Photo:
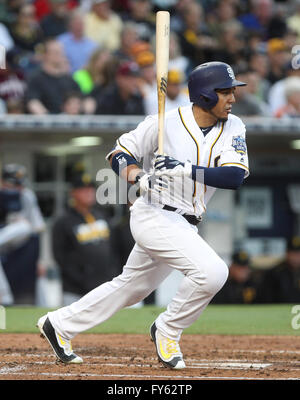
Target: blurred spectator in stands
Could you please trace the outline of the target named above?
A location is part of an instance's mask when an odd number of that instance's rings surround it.
[[[118,49],[120,45],[120,40],[123,24],[121,18],[111,9],[111,5],[110,0],[92,0],[92,6],[91,11],[86,14],[85,19],[85,32],[86,36],[92,40],[96,41],[99,45],[108,49],[114,51]]]
[[[33,3],[35,7],[35,11],[37,20],[40,21],[41,19],[49,14],[50,14],[51,10],[50,0],[34,0]]]
[[[132,53],[135,61],[138,65],[140,69],[140,75],[141,89],[144,98],[148,93],[157,90],[156,72],[155,63],[155,56],[150,47],[149,44],[145,43],[149,46],[139,51],[136,51],[138,46],[135,44],[135,52],[133,49]]]
[[[59,42],[53,39],[45,41],[41,69],[33,74],[28,81],[28,86],[26,94],[26,106],[29,113],[40,115],[49,113],[54,114],[60,113],[65,93],[72,91],[80,91],[79,87],[70,74],[66,72],[66,67],[67,63],[62,46]]]
[[[97,48],[93,53],[90,58],[87,64],[84,68],[77,71],[73,74],[73,78],[79,86],[82,93],[87,95],[97,86],[103,88],[113,81],[115,70],[115,60],[113,56],[110,51],[101,48]]]
[[[16,99],[12,98],[12,99],[7,100],[6,105],[6,110],[7,114],[24,114],[25,112],[24,99]]]
[[[93,0],[80,0],[80,4],[79,6],[83,13],[87,13],[87,12],[91,11],[93,2]]]
[[[65,94],[62,106],[62,114],[71,115],[79,115],[83,113],[83,109],[82,98],[81,94],[77,91],[73,92],[68,92]]]
[[[0,23],[0,41],[1,45],[5,47],[6,51],[7,52],[13,49],[14,45],[14,41],[9,31],[6,26],[2,23]]]
[[[27,0],[2,0],[0,3],[0,21],[4,23],[6,25],[10,25],[10,24],[15,22],[17,18],[17,16],[19,12],[20,7],[21,7],[27,3]]]
[[[0,69],[0,98],[4,100],[4,101],[8,103],[12,101],[23,102],[27,85],[25,79],[23,72],[20,68],[14,66],[12,59],[11,54],[8,54],[6,60],[6,69]]]
[[[40,20],[51,13],[51,0],[33,0],[33,3],[35,7],[36,11],[36,16],[38,20]],[[68,10],[70,10],[79,5],[80,1],[81,0],[67,0],[67,6]]]
[[[50,0],[51,10],[49,14],[42,18],[40,23],[45,37],[48,38],[54,38],[59,35],[67,31],[68,27],[67,23],[68,19],[68,15],[67,0]]]
[[[265,272],[262,283],[260,293],[260,303],[294,303],[299,304],[300,300],[300,236],[294,236],[288,239],[286,253],[284,260],[275,266]]]
[[[195,3],[195,0],[178,0],[174,6],[174,10],[171,14],[170,17],[170,28],[171,32],[179,33],[179,32],[183,31],[185,23],[184,22],[183,16],[184,12],[184,9],[192,3]]]
[[[33,4],[25,4],[24,6],[20,7],[17,19],[10,27],[10,34],[13,39],[15,44],[14,51],[14,59],[22,69],[26,75],[27,74],[37,67],[37,62],[35,59],[35,51],[37,46],[43,39],[43,33],[35,17],[35,10]]]
[[[227,281],[221,290],[217,293],[212,302],[216,304],[245,304],[256,303],[258,294],[259,282],[258,274],[255,273],[251,267],[251,261],[248,253],[242,250],[241,250],[233,254],[231,263],[229,267],[229,275]]]
[[[290,60],[291,56],[284,41],[278,38],[272,38],[267,43],[267,48],[269,60],[270,69],[267,78],[270,83],[273,84],[277,81],[285,77],[285,71],[284,69],[288,61]]]
[[[245,37],[243,31],[242,26],[239,21],[232,20],[222,24],[220,30],[221,32],[219,40],[219,48],[213,53],[215,58],[221,61],[225,62],[229,64],[237,67],[241,67],[246,65],[246,51],[247,47]]]
[[[132,49],[135,43],[140,43],[138,36],[136,23],[131,22],[127,22],[123,24],[123,28],[121,34],[120,47],[114,52],[115,56],[119,59],[125,59],[132,60]]]
[[[214,52],[218,47],[218,43],[216,39],[210,35],[205,24],[202,6],[198,3],[193,3],[184,8],[183,15],[184,23],[184,27],[182,31],[178,33],[182,54],[189,59],[194,66],[202,63],[206,61],[212,61],[214,58]]]
[[[255,53],[259,52],[260,53],[267,53],[267,45],[263,38],[263,36],[260,32],[254,31],[247,31],[246,35],[247,45],[247,49],[246,49],[249,56],[254,52]]]
[[[271,113],[270,108],[268,104],[265,100],[261,98],[259,90],[260,90],[260,85],[261,79],[259,75],[255,70],[249,69],[245,78],[246,80],[247,78],[247,90],[249,94],[253,96],[257,99],[257,103],[259,106],[264,116],[271,116]]]
[[[284,41],[286,45],[287,49],[288,52],[293,53],[293,47],[300,43],[299,41],[297,32],[293,30],[288,28],[283,37],[282,38]]]
[[[180,70],[183,75],[185,80],[189,74],[192,69],[192,64],[190,60],[186,57],[182,55],[181,47],[179,41],[178,35],[174,32],[170,31],[169,53],[169,69]]]
[[[129,0],[112,0],[112,8],[119,14],[123,13],[124,12],[128,12],[129,10]]]
[[[188,91],[183,86],[184,81],[184,77],[181,71],[175,70],[169,70],[165,106],[166,111],[168,111],[181,106],[189,105],[190,103],[188,95]],[[145,108],[146,115],[150,115],[157,114],[158,108],[157,90],[156,88],[147,94],[144,100]]]
[[[144,115],[145,113],[143,101],[143,94],[140,87],[140,70],[136,62],[122,61],[119,66],[116,73],[115,82],[106,87],[104,90],[96,88],[90,95],[92,100],[94,101],[94,109],[90,108],[90,112],[97,114],[118,115]]]
[[[37,198],[34,192],[28,187],[26,179],[27,173],[25,166],[17,164],[8,164],[3,166],[2,175],[2,187],[11,190],[15,190],[20,193],[21,207],[19,212],[21,217],[25,219],[29,225],[28,236],[18,243],[14,243],[14,246],[6,251],[2,258],[2,264],[13,294],[15,304],[35,304],[35,299],[37,276],[42,267],[39,263],[40,251],[40,235],[45,229],[45,222],[37,202]]]
[[[223,38],[223,29],[224,25],[228,25],[232,23],[238,23],[237,18],[236,20],[237,14],[237,5],[235,1],[229,0],[217,0],[215,7],[207,14],[207,28],[210,33],[213,37],[219,41]]]
[[[246,86],[237,88],[235,92],[235,98],[236,102],[232,106],[232,113],[236,115],[247,116],[255,116],[253,115],[261,116],[265,116],[269,115],[269,111],[266,108],[266,104],[253,94],[251,89],[248,85]],[[250,70],[246,69],[247,70],[241,70],[236,73],[236,79],[244,79],[244,82],[248,83],[251,79],[251,75],[255,74],[255,80],[258,75]]]
[[[110,280],[120,272],[120,266],[117,259],[118,251],[114,246],[113,235],[109,222],[107,218],[99,206],[96,205],[96,190],[95,185],[92,181],[90,175],[83,171],[73,176],[71,184],[71,189],[69,199],[69,207],[62,215],[58,217],[53,226],[52,233],[52,245],[54,257],[59,267],[62,281],[63,295],[63,302],[65,306],[77,300],[85,294],[102,283]]]
[[[286,100],[286,104],[278,109],[275,113],[275,118],[291,118],[300,117],[300,77],[289,77],[284,80],[284,91]]]
[[[131,21],[135,23],[137,28],[138,38],[139,40],[144,41],[150,42],[155,35],[155,15],[152,11],[152,4],[151,0],[129,0],[129,13],[122,16],[124,21]]]
[[[287,15],[287,5],[282,3],[275,2],[273,5],[272,10],[272,16],[271,16],[267,26],[267,39],[276,38],[283,38],[287,31],[287,25],[286,21]]]
[[[272,115],[275,115],[278,110],[286,105],[287,101],[285,91],[285,82],[287,78],[292,77],[296,77],[300,78],[300,68],[295,69],[291,61],[290,61],[285,65],[284,69],[284,78],[274,83],[270,88],[268,97],[268,101]]]
[[[274,3],[273,0],[250,0],[250,9],[249,13],[244,13],[238,18],[242,23],[244,27],[247,31],[255,31],[261,33],[266,40],[268,37],[268,33],[267,29],[270,21],[273,14],[273,7]]]
[[[267,103],[268,101],[268,95],[271,85],[267,78],[269,71],[269,60],[266,53],[256,51],[252,53],[249,58],[249,68],[257,73],[260,79],[257,84],[256,96]]]
[[[293,12],[291,14],[287,19],[287,24],[290,29],[298,33],[298,42],[300,42],[300,0],[294,0],[293,8],[294,8]]]
[[[58,36],[57,39],[63,45],[64,51],[69,63],[70,67],[72,73],[84,67],[87,63],[94,50],[99,46],[96,42],[86,37],[84,33],[84,18],[81,11],[78,9],[76,9],[71,12],[68,27],[68,31]]]

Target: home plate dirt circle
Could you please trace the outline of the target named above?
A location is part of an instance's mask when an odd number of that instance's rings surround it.
[[[1,333],[0,350],[0,380],[140,380],[221,380],[273,380],[300,379],[300,336],[252,336],[182,335],[181,347],[187,367],[183,370],[170,370],[163,367],[157,360],[154,346],[148,335],[92,334],[86,334],[78,335],[72,342],[74,351],[83,358],[84,363],[80,365],[67,365],[57,362],[55,357],[47,342],[40,338],[39,334],[11,334]]]

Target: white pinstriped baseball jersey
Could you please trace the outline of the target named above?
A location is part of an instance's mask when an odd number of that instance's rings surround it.
[[[218,122],[205,137],[197,124],[193,115],[192,105],[184,106],[166,113],[165,119],[164,152],[182,162],[190,161],[195,165],[206,167],[229,166],[236,166],[246,170],[245,177],[249,176],[247,148],[245,136],[246,130],[242,120],[235,115],[229,114],[227,122]],[[216,189],[187,178],[172,177],[173,181],[170,186],[171,190],[157,194],[151,194],[151,203],[166,204],[177,208],[183,212],[200,216],[206,209],[208,203]],[[145,172],[153,173],[153,161],[157,153],[157,144],[158,140],[157,127],[158,122],[157,115],[147,117],[133,130],[120,136],[113,151],[118,150],[124,151],[135,158],[138,162],[143,161],[143,168]],[[149,201],[146,193],[144,201]]]

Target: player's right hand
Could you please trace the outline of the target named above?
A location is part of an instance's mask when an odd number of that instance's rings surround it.
[[[162,176],[164,175],[170,177],[190,177],[192,170],[192,165],[190,161],[183,163],[179,161],[172,157],[163,155],[158,155],[155,159],[154,163],[155,171],[156,176]]]

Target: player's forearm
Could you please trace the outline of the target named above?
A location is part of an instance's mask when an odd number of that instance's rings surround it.
[[[133,185],[136,181],[137,176],[141,174],[142,172],[141,168],[137,164],[136,160],[132,157],[125,153],[120,151],[115,151],[111,156],[109,161],[112,168],[116,174]]]
[[[190,178],[205,185],[217,188],[230,189],[237,189],[242,184],[245,174],[245,169],[233,166],[219,167],[214,167],[210,168],[194,165],[189,161],[184,163],[172,157],[160,155],[156,157],[154,166],[158,175],[177,176]]]
[[[192,169],[191,178],[194,180],[212,187],[226,189],[230,189],[234,190],[238,188],[243,182],[245,172],[242,168],[236,167],[221,167],[209,168],[192,165]]]
[[[143,171],[138,166],[134,165],[130,165],[122,170],[121,175],[122,178],[128,181],[128,182],[132,184],[136,183],[136,179],[138,175],[141,175]]]

